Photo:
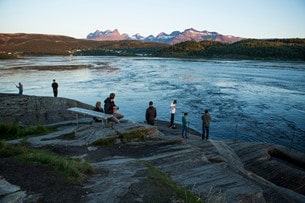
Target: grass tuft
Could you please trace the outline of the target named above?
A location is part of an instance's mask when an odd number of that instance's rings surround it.
[[[143,128],[138,128],[134,130],[120,134],[120,138],[123,143],[133,141],[144,141],[146,140],[148,135],[153,133],[158,130],[156,128],[152,128],[142,127]]]
[[[148,178],[152,185],[157,185],[155,186],[162,188],[164,187],[172,189],[169,191],[174,191],[174,194],[165,194],[166,196],[171,195],[173,195],[173,199],[175,199],[175,202],[196,203],[200,203],[202,202],[201,198],[195,195],[190,191],[180,186],[175,182],[167,175],[159,169],[150,163],[146,162],[145,161],[145,165],[148,167],[149,173]],[[166,193],[169,189],[165,189],[164,192]],[[158,194],[161,195],[163,194]]]
[[[115,144],[117,138],[115,137],[106,137],[108,138],[103,138],[99,139],[92,143],[93,145],[104,146],[110,146]]]
[[[22,138],[24,137],[36,135],[37,136],[46,134],[50,132],[54,131],[54,128],[48,128],[41,125],[37,125],[33,127],[25,127],[21,126],[16,123],[11,123],[4,122],[0,123],[0,140],[9,140]]]
[[[53,169],[60,175],[67,179],[69,181],[73,183],[79,184],[83,182],[86,178],[88,174],[92,174],[94,171],[93,167],[89,163],[83,162],[79,159],[73,159],[68,157],[64,157],[52,152],[48,150],[31,149],[23,145],[13,146],[5,144],[3,141],[0,141],[0,157],[15,157],[20,160],[30,163],[34,163],[38,164],[45,165]]]

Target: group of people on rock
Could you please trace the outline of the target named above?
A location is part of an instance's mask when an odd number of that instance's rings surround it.
[[[202,123],[202,140],[206,139],[207,141],[209,138],[209,129],[211,120],[211,116],[208,110],[209,109],[205,109],[204,113],[201,117]],[[184,112],[182,118],[182,133],[181,137],[184,138],[188,138],[188,135],[189,121],[187,120],[188,114],[187,112]],[[176,110],[176,106],[177,102],[178,101],[174,100],[173,101],[170,105],[170,113],[171,111],[170,123],[169,128],[176,128],[175,124],[174,123],[174,118]]]
[[[99,101],[97,101],[95,106],[94,111],[102,112],[108,114],[112,114],[112,117],[108,119],[116,123],[120,123],[120,119],[124,117],[125,116],[121,114],[116,111],[120,108],[114,103],[115,95],[115,93],[110,93],[109,97],[104,100],[104,110],[101,106],[101,102]],[[102,121],[101,118],[96,117],[92,118],[97,122],[101,122]]]
[[[113,116],[108,119],[116,123],[120,123],[120,119],[125,116],[117,112],[119,108],[114,102],[115,97],[115,93],[110,93],[109,97],[104,100],[104,111],[101,106],[101,102],[97,101],[95,106],[94,111],[102,112],[107,114],[111,114]],[[209,129],[211,120],[211,116],[208,110],[206,109],[201,117],[202,123],[202,140],[209,139]],[[146,114],[145,115],[147,124],[154,125],[155,120],[157,116],[157,109],[153,106],[153,102],[149,100],[149,106],[146,110]],[[187,138],[188,136],[189,121],[187,119],[188,114],[189,113],[185,112],[182,117],[182,133],[181,138]],[[174,122],[176,110],[177,101],[173,99],[173,101],[170,105],[170,123],[168,127],[175,129],[176,127]],[[51,86],[53,90],[54,97],[58,97],[58,89],[59,85],[54,78]],[[23,86],[20,81],[18,86],[16,86],[19,90],[19,95],[23,95]],[[101,118],[94,117],[95,122],[102,122]]]
[[[55,98],[56,97],[58,96],[58,88],[59,86],[55,79],[53,79],[53,84],[52,82],[51,86],[53,90],[53,94]],[[20,81],[18,85],[16,85],[16,88],[20,89],[19,90],[19,95],[23,95],[23,85]]]
[[[95,106],[94,111],[102,112],[108,114],[112,114],[112,117],[108,119],[116,123],[120,123],[120,119],[124,117],[125,116],[121,114],[116,111],[120,108],[114,103],[115,95],[115,93],[110,93],[109,97],[104,100],[104,111],[101,106],[101,102],[97,101]],[[207,141],[209,138],[209,129],[211,120],[211,116],[208,110],[209,109],[205,109],[204,113],[201,117],[202,123],[202,140],[206,139]],[[152,125],[154,125],[156,117],[157,117],[157,111],[155,107],[153,106],[153,102],[149,100],[149,105],[147,109],[146,110],[145,116],[147,124]],[[184,111],[182,118],[182,133],[181,137],[184,138],[188,138],[188,134],[189,122],[187,119],[188,113]],[[177,100],[173,100],[173,101],[170,105],[170,125],[167,127],[175,129],[176,127],[174,122],[175,118]],[[103,121],[100,118],[94,117],[95,122],[99,122]]]

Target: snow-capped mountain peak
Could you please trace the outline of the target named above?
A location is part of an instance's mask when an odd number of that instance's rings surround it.
[[[213,41],[218,41],[222,42],[231,43],[242,40],[243,38],[230,35],[223,35],[216,32],[210,32],[205,30],[203,31],[199,31],[193,28],[189,28],[184,30],[183,32],[178,31],[174,31],[169,34],[164,32],[160,32],[155,38],[152,34],[147,37],[143,37],[141,34],[137,33],[131,36],[127,34],[123,34],[121,35],[117,29],[110,31],[112,30],[101,31],[97,30],[93,33],[87,34],[87,39],[102,41],[108,40],[138,40],[145,41],[162,43],[169,44],[174,44],[179,43],[185,41],[202,41],[206,40]]]

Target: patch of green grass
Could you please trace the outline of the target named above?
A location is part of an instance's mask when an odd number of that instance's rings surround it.
[[[1,123],[0,124],[0,140],[9,140],[21,138],[26,137],[31,135],[35,135],[37,136],[46,134],[50,132],[54,131],[54,128],[48,128],[41,125],[37,125],[33,127],[25,127],[21,126],[16,123],[9,123],[3,122]]]
[[[169,195],[173,195],[173,198],[177,201],[175,202],[195,203],[199,202],[198,203],[202,202],[201,198],[195,195],[190,191],[180,186],[175,182],[167,175],[159,169],[151,164],[147,162],[145,162],[145,164],[148,168],[149,171],[148,180],[152,185],[155,185],[160,188],[166,188],[163,190],[164,194],[157,194],[161,196],[163,195],[167,196]],[[174,193],[172,194],[165,194],[167,193]]]
[[[34,163],[38,164],[45,165],[55,170],[57,173],[73,183],[80,183],[85,180],[86,174],[90,174],[94,172],[93,168],[89,163],[83,162],[79,159],[74,159],[67,157],[61,156],[48,150],[31,149],[24,145],[13,146],[5,144],[2,140],[0,143],[0,157],[15,157],[21,161],[24,161],[30,163]]]
[[[143,141],[147,139],[147,135],[152,133],[156,131],[158,129],[154,128],[148,128],[144,127],[142,128],[136,128],[135,130],[131,130],[131,131],[120,134],[119,138],[121,139],[124,144],[124,142],[135,141]]]
[[[93,145],[104,146],[109,146],[113,145],[116,141],[117,138],[115,137],[110,137],[108,138],[103,138],[99,139],[92,143]]]
[[[7,157],[16,156],[21,154],[25,151],[27,150],[25,146],[23,145],[18,146],[20,147],[15,147],[8,145],[3,141],[0,141],[0,157]]]

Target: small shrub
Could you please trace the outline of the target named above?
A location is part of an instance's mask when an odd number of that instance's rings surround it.
[[[1,140],[12,139],[12,137],[16,137],[16,136],[21,129],[20,129],[19,125],[18,125],[15,123],[10,124],[5,122],[6,123],[0,123],[0,138]]]

